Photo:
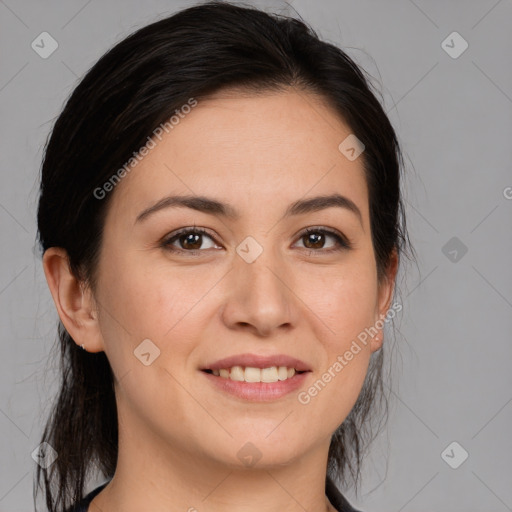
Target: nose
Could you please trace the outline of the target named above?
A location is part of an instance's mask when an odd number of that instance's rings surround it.
[[[272,258],[269,251],[264,251],[253,263],[248,263],[237,256],[234,263],[234,268],[228,275],[230,280],[227,285],[229,292],[222,313],[223,322],[231,329],[238,330],[248,330],[261,337],[267,337],[278,331],[290,330],[295,326],[298,317],[297,304],[297,299],[293,292],[291,278],[288,278],[282,263],[276,258]]]

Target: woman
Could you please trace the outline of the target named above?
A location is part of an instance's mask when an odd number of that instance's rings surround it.
[[[58,313],[63,375],[60,394],[41,440],[58,456],[37,468],[37,481],[43,480],[48,510],[115,511],[167,510],[212,511],[354,510],[333,483],[358,483],[362,454],[372,436],[372,414],[379,412],[382,398],[383,327],[402,307],[393,300],[398,264],[408,245],[400,188],[401,154],[394,130],[361,71],[343,51],[319,39],[303,22],[224,2],[211,2],[186,9],[135,32],[104,55],[77,86],[56,122],[44,152],[38,219],[44,271]],[[84,497],[85,476],[96,467],[108,480]]]

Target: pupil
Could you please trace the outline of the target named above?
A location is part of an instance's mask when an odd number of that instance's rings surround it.
[[[183,244],[182,242],[182,246],[184,246],[184,248],[198,249],[201,245],[198,241],[200,239],[201,235],[197,234],[193,234],[192,233],[184,235],[185,239]],[[195,244],[199,244],[198,245],[197,247],[190,247],[189,241],[190,242],[191,242],[193,246],[194,242],[194,238],[195,240]]]
[[[319,244],[321,249],[323,234],[318,234],[312,233],[307,235],[307,241],[308,245],[310,241],[313,240],[313,242],[314,248],[318,248]],[[308,247],[307,243],[306,246]]]

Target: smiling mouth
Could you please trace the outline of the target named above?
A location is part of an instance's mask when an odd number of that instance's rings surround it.
[[[224,369],[214,370],[207,369],[202,371],[221,378],[234,381],[253,383],[257,383],[261,382],[266,383],[271,383],[288,380],[292,378],[297,374],[307,373],[304,371],[298,371],[294,368],[283,366],[274,366],[262,369],[254,367],[233,366],[233,367]]]

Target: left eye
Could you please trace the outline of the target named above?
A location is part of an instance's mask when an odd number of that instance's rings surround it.
[[[309,228],[299,236],[299,240],[305,240],[308,245],[303,248],[307,249],[326,249],[322,252],[328,252],[338,250],[342,248],[346,249],[350,248],[350,243],[336,232],[329,230],[318,228]],[[324,245],[326,236],[334,239],[334,243],[328,248],[322,247],[318,247],[318,245]]]

